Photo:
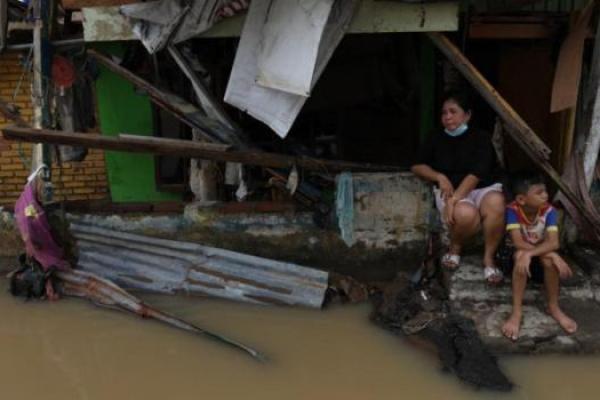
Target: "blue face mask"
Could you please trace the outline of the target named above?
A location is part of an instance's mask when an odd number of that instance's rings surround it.
[[[445,129],[445,132],[449,135],[453,137],[457,137],[461,135],[467,131],[468,127],[467,123],[464,123],[455,129],[451,131],[447,129]]]

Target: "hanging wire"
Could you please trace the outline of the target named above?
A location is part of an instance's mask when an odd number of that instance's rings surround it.
[[[13,93],[13,101],[16,97],[16,96],[20,90],[22,83],[27,72],[30,70],[33,57],[33,47],[31,47],[29,52],[22,72],[14,92]]]

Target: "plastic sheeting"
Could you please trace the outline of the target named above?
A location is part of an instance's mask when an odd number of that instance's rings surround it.
[[[335,0],[331,7],[325,26],[312,26],[315,21],[323,22],[324,5],[317,6],[315,0],[297,0],[293,2],[278,0],[254,0],[251,4],[245,23],[230,79],[225,96],[225,101],[248,113],[255,118],[265,123],[282,138],[286,136],[309,95],[305,87],[299,90],[291,89],[291,82],[307,82],[307,76],[310,76],[310,88],[312,89],[348,28],[358,0]],[[272,88],[275,87],[305,92],[305,96]],[[311,54],[318,45],[316,57],[302,58],[307,54]],[[285,29],[290,18],[294,20],[293,29]],[[311,32],[313,31],[322,31],[319,41]],[[307,34],[310,38],[303,40]],[[271,10],[276,13],[271,16]]]
[[[24,242],[27,255],[37,260],[42,266],[45,272],[51,268],[64,269],[70,268],[70,264],[65,259],[63,250],[54,239],[45,211],[37,199],[36,192],[37,176],[42,169],[47,167],[41,166],[31,175],[22,193],[15,204],[15,217],[19,231]]]
[[[169,43],[178,43],[199,35],[209,29],[217,22],[224,18],[229,17],[248,8],[249,0],[160,0],[121,6],[120,12],[130,19],[134,33],[142,42],[149,52],[153,53],[163,48]]]
[[[354,218],[354,194],[352,174],[348,172],[345,172],[337,176],[336,189],[336,213],[342,239],[349,247],[353,245],[355,241],[354,234],[354,228],[353,224]]]
[[[312,87],[314,70],[317,60],[319,46],[334,0],[306,0],[290,2],[291,1],[271,1],[262,31],[262,37],[258,59],[258,68],[257,83],[263,86],[303,96],[309,96]]]

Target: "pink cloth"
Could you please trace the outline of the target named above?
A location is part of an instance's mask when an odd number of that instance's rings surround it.
[[[35,192],[35,184],[36,180],[34,179],[27,183],[22,193],[15,204],[15,216],[20,233],[25,245],[27,255],[32,257],[40,263],[45,271],[51,268],[64,269],[69,269],[70,265],[64,258],[64,251],[56,242],[51,233],[50,227],[44,210],[37,200]]]

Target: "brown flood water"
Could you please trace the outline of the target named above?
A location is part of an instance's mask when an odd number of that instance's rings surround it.
[[[26,302],[10,297],[6,291],[6,281],[0,283],[0,299],[2,356],[0,360],[1,394],[2,399],[86,400],[109,399],[173,400],[178,399],[333,399],[537,399],[597,399],[600,358],[537,357],[502,359],[504,368],[519,387],[510,395],[478,392],[461,385],[454,377],[441,373],[436,359],[372,325],[368,321],[369,305],[336,307],[323,311],[283,308],[256,307],[212,300],[153,296],[144,299],[206,328],[226,334],[266,353],[270,360],[263,365],[241,353],[207,340],[122,313],[101,309],[81,300],[69,299],[54,303]]]

